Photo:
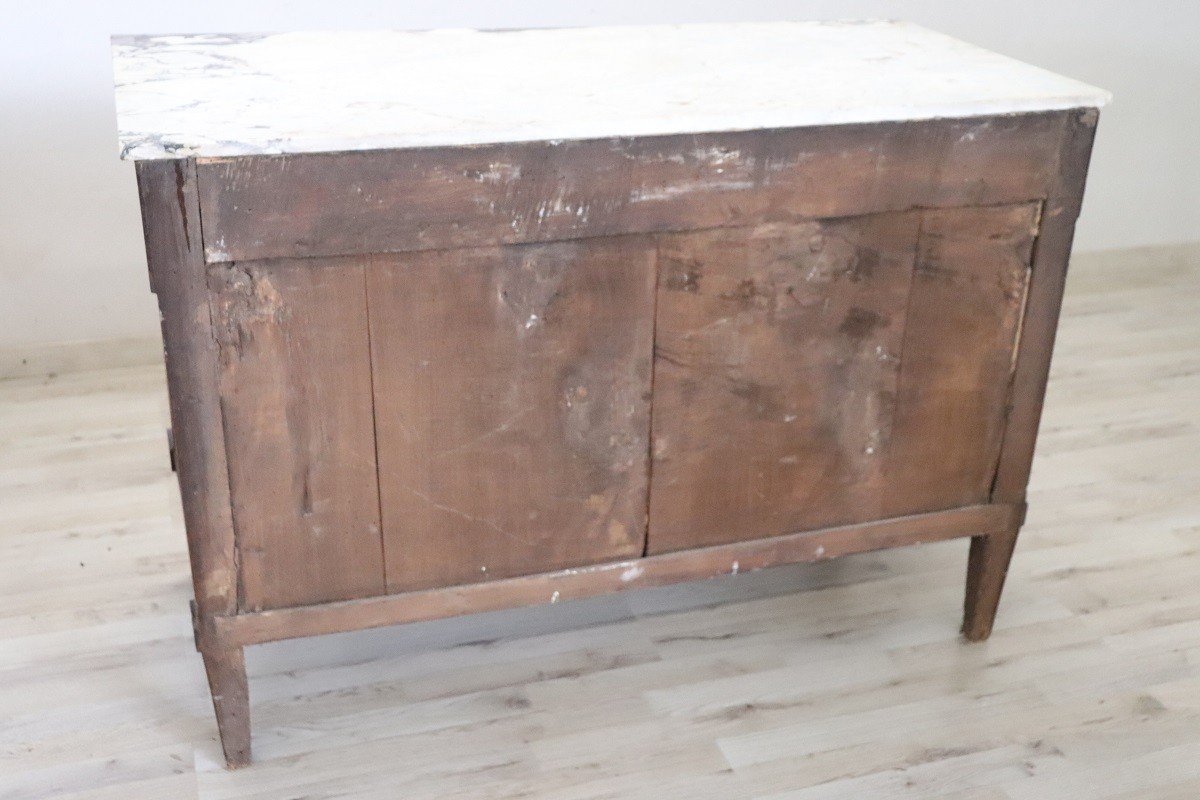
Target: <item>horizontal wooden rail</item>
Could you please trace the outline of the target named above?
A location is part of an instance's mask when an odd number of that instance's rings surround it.
[[[233,647],[299,637],[415,622],[542,603],[553,603],[620,591],[716,577],[778,565],[820,561],[842,555],[963,537],[991,535],[1011,530],[1022,522],[1023,505],[987,504],[781,536],[488,582],[307,606],[279,609],[199,620],[198,640],[202,647]]]
[[[206,263],[488,246],[837,217],[908,209],[1021,203],[1046,196],[1056,179],[1056,157],[1070,112],[1053,111],[978,117],[595,140],[529,142],[480,146],[210,158],[197,161]]]

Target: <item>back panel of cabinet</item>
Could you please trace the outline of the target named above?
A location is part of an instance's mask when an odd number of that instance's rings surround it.
[[[364,271],[361,260],[282,259],[209,268],[211,311],[220,347],[220,393],[240,575],[241,606],[248,611],[378,595],[385,589],[380,532]]]
[[[631,236],[473,249],[408,253],[374,257],[367,271],[386,573],[390,592],[466,583],[640,556],[645,545],[655,247],[651,238]]]
[[[999,450],[1012,362],[1040,206],[1035,203],[1009,206],[912,211],[661,236],[655,362],[649,552],[658,553],[986,502]]]
[[[221,393],[240,568],[242,608],[260,610],[487,580],[639,556],[645,549],[655,247],[652,239],[633,236],[555,243],[324,259],[279,259],[209,267],[209,282],[221,348]]]

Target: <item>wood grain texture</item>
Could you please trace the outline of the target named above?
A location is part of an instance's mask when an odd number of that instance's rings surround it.
[[[657,326],[649,553],[658,553],[881,518],[885,461],[920,213],[910,212],[814,222],[684,234],[662,237]]]
[[[976,642],[988,639],[992,632],[1002,591],[1024,517],[1023,513],[1013,519],[1009,528],[989,536],[973,536],[969,548],[963,619],[961,631],[967,640]]]
[[[229,614],[237,610],[237,563],[218,385],[218,360],[203,265],[199,210],[193,161],[139,162],[137,173],[150,282],[161,312],[172,434],[173,466],[177,468],[196,604],[203,615]]]
[[[1098,117],[1097,109],[1078,109],[1070,113],[1056,160],[1055,178],[1042,212],[1041,231],[1036,244],[1024,318],[1018,346],[1019,353],[1014,370],[1007,427],[991,497],[1013,503],[1023,498],[1029,479],[1058,323],[1076,220],[1079,214]]]
[[[221,357],[220,385],[233,508],[242,568],[242,607],[248,611],[379,594],[385,587],[378,504],[365,282],[362,264],[271,263],[216,266],[208,272]]]
[[[198,162],[207,261],[214,262],[285,256],[314,256],[475,246],[842,216],[914,208],[1016,203],[1044,197],[1055,179],[1054,166],[1068,111],[971,118],[604,140],[538,142],[474,147],[206,159]]]
[[[935,513],[829,528],[803,533],[729,544],[470,585],[434,589],[297,608],[273,610],[212,619],[211,639],[229,648],[275,640],[427,620],[541,603],[551,604],[613,592],[747,572],[782,564],[820,561],[844,555],[976,535],[985,536],[1010,530],[1024,509],[1003,505],[979,505]]]
[[[168,307],[177,326],[205,275],[211,303],[180,328],[181,349],[217,355],[219,408],[199,406],[210,432],[223,429],[234,536],[212,540],[241,572],[240,594],[227,614],[202,607],[196,623],[230,762],[249,757],[242,643],[422,619],[561,599],[958,536],[972,536],[963,631],[970,640],[989,635],[1016,537],[1095,112],[1054,112],[967,120],[386,152],[222,159],[174,165],[176,215],[162,180],[154,197],[168,227],[157,247],[189,274],[152,269],[152,286],[192,281]],[[220,552],[200,557],[199,573],[222,590]],[[181,391],[213,391],[212,380],[185,376]],[[1034,244],[1041,211],[1054,225]]]
[[[650,553],[968,505],[986,501],[999,453],[1016,331],[1021,316],[1032,241],[1037,227],[1037,204],[971,209],[938,209],[662,237],[656,359]]]
[[[468,583],[641,555],[645,536],[655,248],[653,242],[641,236],[609,239],[375,257],[368,268],[372,356],[374,365],[382,512],[389,592]]]
[[[219,730],[223,754],[229,767],[234,768],[246,766],[251,762],[251,732],[249,710],[249,691],[243,647],[225,647],[221,648],[207,648],[201,651],[208,683]]]
[[[924,211],[901,355],[899,386],[886,466],[888,477],[882,511],[888,516],[947,508],[987,501],[1003,435],[1016,337],[1024,306],[1032,245],[1038,229],[1040,205],[1031,204],[1015,206]]]

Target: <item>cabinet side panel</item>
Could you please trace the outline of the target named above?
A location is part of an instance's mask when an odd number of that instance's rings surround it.
[[[137,174],[149,271],[161,313],[174,445],[197,607],[202,616],[227,615],[237,611],[237,567],[218,389],[217,349],[213,336],[201,248],[199,208],[193,162],[183,160],[138,162]]]
[[[918,231],[919,211],[843,219],[662,236],[656,344],[653,479],[650,509],[650,553],[658,553],[880,518],[885,479],[884,454],[890,431],[904,321]]]
[[[926,211],[923,215],[904,342],[893,433],[888,452],[885,515],[896,516],[986,502],[999,455],[1016,338],[1021,319],[1040,205],[1032,203],[1016,206]]]
[[[642,554],[646,523],[649,402],[653,313],[654,243],[643,236],[375,257],[367,272],[379,442],[381,501],[390,592],[468,583],[632,557]]]
[[[364,275],[361,263],[279,262],[219,265],[210,268],[209,279],[221,359],[220,391],[225,420],[232,500],[242,568],[243,608],[251,611],[367,596],[384,592]]]

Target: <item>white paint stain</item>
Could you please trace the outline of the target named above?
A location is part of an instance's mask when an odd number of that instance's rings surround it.
[[[740,565],[740,561],[734,560],[731,566],[731,574],[735,575],[739,573]]]
[[[553,604],[557,603],[560,597],[560,592],[556,590],[552,594],[550,599],[550,603]]]
[[[815,556],[819,557],[823,556],[826,552],[824,546],[818,546],[815,552]]]
[[[636,564],[622,571],[620,578],[622,582],[628,582],[636,579],[642,575],[644,571],[643,567]]]
[[[721,165],[736,162],[741,156],[740,150],[736,149],[729,149],[717,147],[709,147],[694,149],[691,154],[695,160],[712,165]]]
[[[700,193],[740,190],[754,188],[755,182],[748,180],[710,180],[706,181],[683,181],[667,185],[652,187],[640,187],[631,191],[628,197],[628,202],[633,203],[670,200],[676,197]]]
[[[478,182],[496,184],[519,178],[521,173],[520,165],[498,162],[491,162],[486,170],[481,170],[471,173],[472,177]]]

